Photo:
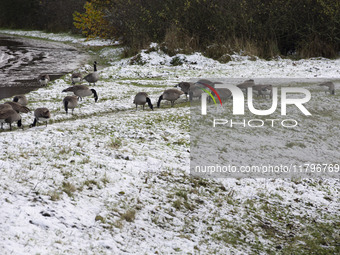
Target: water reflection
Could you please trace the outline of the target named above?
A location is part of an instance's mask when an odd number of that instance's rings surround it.
[[[56,79],[85,63],[88,57],[84,52],[80,52],[77,48],[66,44],[33,39],[23,38],[4,35],[0,35],[0,99],[11,97],[17,94],[25,94],[40,87],[37,78],[40,74],[49,74],[51,80]]]

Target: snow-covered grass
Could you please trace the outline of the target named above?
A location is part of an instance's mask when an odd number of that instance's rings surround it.
[[[339,178],[339,152],[340,142],[338,138],[340,134],[336,124],[340,119],[340,96],[338,92],[334,95],[326,94],[319,85],[322,80],[318,79],[309,79],[297,81],[296,79],[259,79],[255,82],[262,84],[271,84],[279,91],[277,110],[268,116],[260,116],[251,113],[246,105],[245,115],[232,115],[233,104],[232,100],[223,100],[223,107],[219,105],[209,104],[207,110],[208,114],[203,118],[201,114],[201,103],[192,104],[191,111],[191,160],[192,166],[214,165],[255,166],[283,166],[292,168],[291,173],[273,174],[273,176],[280,177],[327,177]],[[281,93],[283,87],[287,88],[291,87],[308,89],[311,94],[311,100],[304,104],[312,116],[305,116],[296,106],[287,106],[287,115],[281,115]],[[255,109],[271,109],[273,100],[254,96],[253,102]],[[336,172],[312,172],[316,164],[336,164]],[[270,173],[260,174],[248,173],[252,177],[270,177]],[[224,83],[238,84],[237,79],[224,79]],[[308,173],[304,172],[300,175],[300,171],[305,166],[309,166]],[[247,173],[236,175],[236,172],[232,177],[246,177]],[[215,129],[213,125],[213,118],[218,120]],[[297,126],[292,128],[282,126],[295,125],[295,120]],[[223,173],[214,173],[215,177],[223,175]],[[292,98],[292,93],[287,96]],[[335,79],[336,84],[340,81]],[[223,124],[226,119],[228,123]],[[294,95],[297,97],[302,95]]]
[[[67,33],[50,33],[39,31],[25,31],[21,30],[5,29],[0,29],[0,33],[19,36],[36,38],[49,40],[53,41],[64,42],[81,44],[87,46],[103,46],[116,45],[120,43],[117,41],[108,40],[100,39],[87,39],[83,37],[77,36]]]
[[[166,102],[158,109],[136,109],[132,102],[136,92],[146,91],[155,105],[163,90],[194,77],[211,78],[261,78],[265,77],[292,78],[317,78],[340,80],[339,60],[315,59],[295,61],[284,59],[266,61],[259,59],[255,61],[243,56],[234,56],[231,62],[224,64],[205,58],[199,53],[188,56],[178,55],[184,62],[179,66],[171,66],[171,58],[159,52],[143,52],[137,58],[143,61],[144,65],[130,65],[131,59],[116,60],[117,49],[103,49],[98,54],[109,59],[111,66],[99,71],[101,78],[95,87],[100,99],[96,104],[93,98],[84,98],[73,114],[66,115],[63,109],[62,100],[66,93],[60,92],[70,85],[70,74],[51,83],[48,87],[28,93],[29,108],[48,107],[53,117],[47,128],[43,125],[33,128],[27,128],[33,120],[33,113],[22,114],[24,129],[7,130],[0,132],[0,193],[0,248],[3,254],[252,254],[311,254],[339,253],[339,192],[340,184],[338,179],[202,179],[190,176],[189,105],[184,97],[177,101],[174,109]],[[320,109],[330,109],[326,99]],[[35,31],[26,34],[35,37]],[[338,118],[333,125],[339,126]]]

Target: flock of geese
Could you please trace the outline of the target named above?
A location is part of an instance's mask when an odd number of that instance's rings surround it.
[[[200,98],[203,92],[202,88],[204,88],[211,92],[209,89],[201,85],[209,85],[213,87],[219,95],[221,99],[232,99],[232,94],[230,90],[226,88],[215,88],[215,84],[223,84],[220,82],[213,82],[205,79],[201,79],[194,83],[192,82],[181,82],[174,87],[179,87],[186,95],[187,98],[189,96],[190,101],[196,98]],[[265,98],[267,97],[272,98],[273,94],[273,85],[269,84],[255,84],[255,82],[252,78],[241,83],[235,86],[239,87],[246,96],[248,92],[248,88],[252,88],[253,93],[259,97]],[[324,87],[325,93],[329,93],[333,95],[335,94],[335,87],[333,82],[328,81],[323,83],[319,84],[319,86]]]
[[[63,100],[64,108],[67,114],[69,109],[71,109],[73,114],[74,109],[78,104],[78,100],[82,100],[82,97],[89,96],[93,94],[96,102],[98,100],[98,96],[95,90],[88,87],[84,85],[76,85],[74,84],[80,82],[85,79],[89,84],[89,85],[94,84],[99,80],[99,76],[97,72],[96,61],[94,63],[94,72],[86,75],[83,79],[81,73],[74,73],[71,78],[73,86],[63,90],[62,92],[73,92],[75,96],[66,96]],[[4,103],[5,104],[0,104],[0,117],[1,129],[3,129],[3,124],[8,123],[11,131],[12,129],[12,123],[16,121],[18,126],[23,128],[20,113],[27,113],[31,110],[27,107],[28,101],[25,95],[18,95],[13,97],[13,101],[9,101]],[[34,127],[40,122],[45,122],[46,127],[48,120],[52,117],[48,108],[43,107],[35,109],[34,114],[34,120],[30,127]],[[50,80],[49,75],[43,74],[38,77],[38,81],[41,86],[46,86]]]
[[[188,95],[190,101],[196,98],[200,98],[204,90],[210,90],[205,86],[208,85],[214,87],[221,99],[228,99],[232,98],[232,94],[230,90],[226,88],[215,88],[216,84],[221,84],[221,82],[214,82],[206,79],[202,79],[195,82],[180,82],[173,88],[165,90],[159,98],[156,106],[159,108],[162,100],[170,101],[171,107],[173,107],[177,99],[179,99],[184,93],[188,101]],[[63,100],[63,106],[67,115],[70,108],[73,114],[74,109],[78,106],[78,101],[81,101],[83,97],[92,96],[92,94],[96,103],[98,100],[98,95],[95,89],[91,89],[85,85],[76,85],[76,83],[81,83],[83,79],[89,83],[89,85],[94,84],[99,80],[99,76],[97,72],[97,62],[94,60],[94,71],[83,78],[80,73],[73,73],[71,77],[72,82],[72,86],[65,89],[61,92],[73,92],[74,96],[66,96]],[[26,107],[28,100],[24,95],[17,95],[10,101],[0,104],[0,117],[1,129],[3,129],[3,124],[8,123],[11,131],[12,129],[12,123],[17,121],[17,126],[23,128],[20,113],[26,113],[30,112],[30,109]],[[272,85],[259,84],[255,84],[254,79],[249,79],[235,86],[239,87],[246,95],[249,87],[253,88],[253,93],[260,97],[266,98],[267,96],[272,98]],[[30,127],[35,127],[40,122],[45,122],[46,127],[48,121],[51,117],[49,109],[43,107],[35,109],[34,114],[34,120]],[[144,109],[146,103],[152,111],[154,108],[150,98],[146,92],[140,92],[136,94],[133,102],[136,106],[136,111],[139,104]],[[331,82],[325,82],[318,85],[325,88],[325,93],[335,94],[334,84]],[[46,74],[38,76],[38,81],[41,86],[46,86],[50,80],[50,77]]]

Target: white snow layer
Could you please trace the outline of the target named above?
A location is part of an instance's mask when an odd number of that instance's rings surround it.
[[[39,89],[28,94],[30,113],[22,115],[24,130],[15,128],[11,132],[5,124],[5,131],[0,132],[0,220],[0,248],[3,254],[208,254],[246,254],[252,252],[251,245],[260,243],[264,247],[273,247],[273,242],[262,234],[258,223],[269,224],[273,228],[280,227],[279,221],[302,225],[296,217],[311,217],[317,221],[330,222],[333,216],[338,219],[339,207],[338,191],[340,186],[338,179],[322,180],[300,180],[230,179],[201,181],[192,179],[189,174],[190,152],[189,125],[189,107],[184,96],[175,103],[178,107],[170,108],[166,102],[152,112],[146,105],[144,112],[139,106],[136,111],[133,101],[134,95],[141,91],[147,92],[155,106],[163,90],[193,77],[212,78],[309,78],[340,79],[340,61],[320,58],[295,61],[284,59],[266,61],[259,59],[253,61],[246,57],[234,55],[231,61],[225,64],[206,58],[199,53],[188,56],[178,55],[184,62],[181,66],[171,66],[171,57],[159,52],[140,53],[145,65],[129,65],[130,59],[115,61],[114,57],[120,50],[106,48],[100,54],[111,59],[111,66],[98,70],[101,78],[95,86],[100,99],[95,104],[92,97],[83,98],[73,115],[64,113],[62,99],[67,95],[61,91],[70,86],[70,74],[53,82],[47,87]],[[70,36],[38,32],[2,31],[6,33],[61,41],[80,42],[89,45],[107,45],[102,41],[85,41]],[[46,128],[43,123],[34,128],[27,128],[33,121],[33,110],[38,107],[48,107],[53,117]],[[264,200],[267,206],[277,205],[276,210],[288,210],[281,220],[273,221],[259,206]],[[240,235],[246,242],[233,245],[222,241],[226,233]],[[320,107],[327,110],[327,99]],[[227,228],[234,224],[240,229],[231,228],[229,233]],[[333,124],[339,126],[339,118]],[[249,225],[256,229],[250,230]],[[340,88],[336,82],[336,89]]]

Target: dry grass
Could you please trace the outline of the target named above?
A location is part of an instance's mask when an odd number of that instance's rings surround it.
[[[179,52],[184,53],[190,53],[194,51],[199,49],[199,41],[197,37],[191,36],[184,32],[179,30],[176,26],[171,26],[166,32],[164,39],[163,47],[162,49],[166,51],[166,53],[170,55],[170,56],[174,55]]]
[[[317,57],[322,56],[329,58],[331,58],[337,55],[336,46],[329,42],[327,42],[321,39],[317,36],[311,36],[310,40],[305,40],[304,42],[300,43],[299,52],[300,57],[305,58]]]

